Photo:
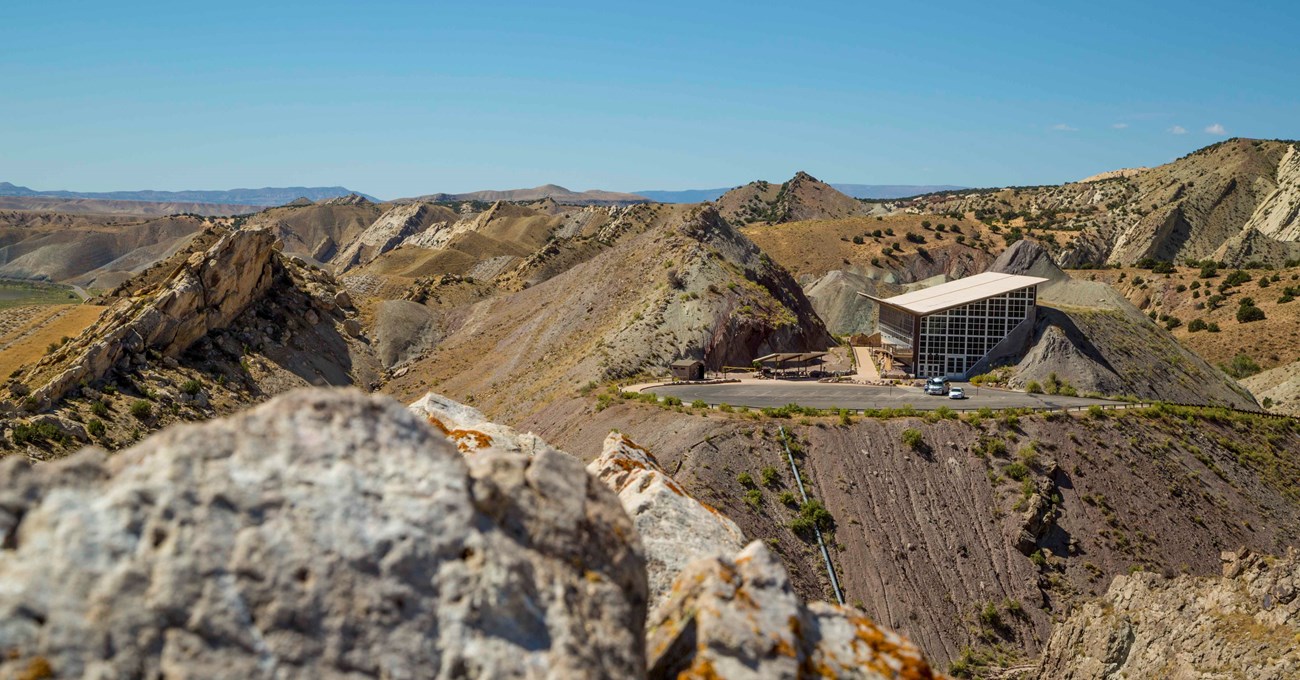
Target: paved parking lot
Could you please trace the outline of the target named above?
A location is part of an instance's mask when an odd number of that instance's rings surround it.
[[[661,396],[674,396],[686,403],[698,400],[714,405],[723,403],[754,408],[777,407],[792,403],[819,409],[842,408],[857,410],[901,407],[908,404],[919,410],[932,410],[944,406],[957,410],[986,407],[994,409],[1013,408],[1058,409],[1123,403],[1109,400],[1027,393],[987,388],[978,388],[964,383],[952,383],[962,387],[968,396],[966,400],[952,400],[946,397],[925,395],[919,387],[886,387],[845,384],[771,380],[707,385],[667,385],[643,389]]]

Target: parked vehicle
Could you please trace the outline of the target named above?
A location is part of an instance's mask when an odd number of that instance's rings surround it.
[[[942,396],[948,393],[948,384],[946,380],[940,377],[932,377],[927,382],[924,389],[925,394],[932,395]]]
[[[951,399],[965,399],[966,397],[963,387],[952,387],[949,392],[948,397]]]

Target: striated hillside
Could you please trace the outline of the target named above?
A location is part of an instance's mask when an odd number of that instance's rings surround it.
[[[841,218],[871,213],[869,206],[800,171],[784,184],[775,185],[765,181],[755,181],[727,192],[715,201],[719,213],[728,221],[738,226],[753,223],[777,224],[805,220]]]
[[[830,588],[816,544],[790,528],[799,508],[785,505],[781,493],[796,490],[776,428],[791,430],[804,482],[832,515],[832,555],[845,596],[875,620],[910,636],[934,659],[972,663],[1032,658],[1048,639],[1054,619],[1105,590],[1113,577],[1135,568],[1206,575],[1218,571],[1217,552],[1241,545],[1274,554],[1300,541],[1300,491],[1293,476],[1300,472],[1300,423],[1210,410],[1151,409],[1066,416],[993,416],[967,420],[906,418],[857,420],[848,426],[835,419],[782,420],[673,409],[617,401],[603,410],[590,401],[561,401],[523,423],[569,451],[590,451],[613,428],[651,449],[686,489],[734,519],[747,536],[767,540],[786,565],[797,588],[808,597],[830,598]],[[906,429],[919,431],[921,444],[913,448],[903,440]],[[774,469],[771,483],[763,482],[767,467]]]
[[[1071,237],[1054,256],[1066,267],[1103,263],[1131,265],[1145,258],[1169,261],[1212,258],[1239,265],[1254,259],[1276,265],[1300,257],[1300,155],[1293,142],[1236,138],[1203,148],[1173,162],[1153,168],[1129,170],[1065,185],[961,192],[931,195],[896,205],[913,212],[969,214],[1009,228],[1016,227]]]
[[[186,245],[195,233],[212,223],[212,219],[192,216],[175,216],[141,220],[110,216],[77,216],[43,213],[1,212],[0,217],[0,277],[71,282],[90,287],[105,288],[113,286],[157,260],[168,256]]]
[[[426,358],[413,363],[408,374],[389,383],[386,389],[408,399],[432,385],[456,397],[469,399],[495,417],[514,420],[586,383],[628,377],[642,372],[665,373],[669,362],[684,357],[702,358],[709,366],[747,365],[755,357],[771,351],[824,349],[833,341],[792,278],[709,207],[696,207],[679,221],[621,236],[592,257],[540,283],[456,310],[447,316],[445,338]]]
[[[244,223],[247,227],[270,229],[283,244],[284,252],[317,263],[326,262],[351,242],[382,215],[383,211],[378,205],[362,198],[354,201],[331,200],[326,202],[289,205],[269,209],[251,216]]]

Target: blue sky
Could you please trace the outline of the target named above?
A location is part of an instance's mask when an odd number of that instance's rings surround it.
[[[1300,10],[1295,3],[1122,2],[1056,3],[747,3],[323,2],[308,3],[14,2],[0,12],[0,179],[41,189],[120,190],[340,184],[386,198],[432,192],[522,187],[554,182],[575,189],[674,189],[728,186],[756,179],[784,180],[801,168],[829,182],[991,185],[1055,183],[1118,167],[1161,163],[1228,136],[1300,138]]]

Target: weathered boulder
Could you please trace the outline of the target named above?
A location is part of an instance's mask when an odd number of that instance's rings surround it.
[[[1224,553],[1223,578],[1177,577],[1169,580],[1151,572],[1117,576],[1101,600],[1083,605],[1054,629],[1034,676],[1045,679],[1086,680],[1109,678],[1169,678],[1184,680],[1236,677],[1269,680],[1300,677],[1300,556],[1292,549],[1282,558],[1265,557],[1242,551]]]
[[[669,599],[653,611],[646,638],[651,680],[684,677],[753,678],[757,679],[814,677],[923,679],[938,677],[916,647],[896,633],[879,628],[857,610],[822,603],[804,604],[793,590],[786,571],[762,542],[754,542],[732,558],[705,558],[692,563],[676,579]]]
[[[644,673],[643,622],[646,614],[644,563],[634,529],[612,493],[572,458],[545,448],[532,457],[488,451],[467,459],[400,404],[354,391],[293,392],[231,419],[169,429],[109,459],[94,449],[36,468],[15,458],[0,462],[0,669],[0,678],[36,669],[61,677],[415,678],[420,677],[638,677]]]
[[[733,521],[686,493],[658,463],[649,452],[619,433],[612,433],[605,439],[602,454],[587,466],[588,470],[616,492],[640,535],[646,554],[651,608],[666,599],[675,578],[692,561],[705,557],[732,556],[745,545],[745,535]]]
[[[511,427],[488,421],[484,414],[476,409],[431,392],[410,405],[409,409],[453,442],[461,453],[468,455],[491,450],[534,456],[544,452],[555,453],[559,451],[532,433],[521,433]]]

